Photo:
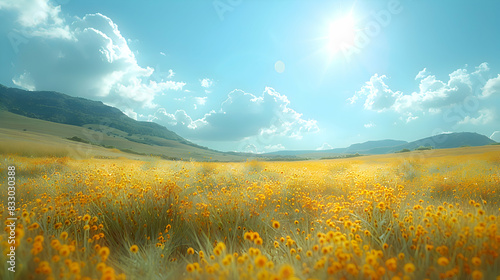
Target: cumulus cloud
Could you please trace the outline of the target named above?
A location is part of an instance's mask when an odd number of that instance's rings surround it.
[[[195,97],[193,98],[195,103],[195,104],[200,105],[205,105],[207,101],[208,97]]]
[[[428,73],[426,68],[423,69],[423,70],[419,72],[415,78],[415,80],[421,79],[429,75],[429,73]]]
[[[136,112],[129,108],[126,109],[122,112],[129,117],[135,120],[137,120],[138,114]]]
[[[198,106],[202,106],[206,104],[208,97],[193,97],[193,103],[194,101],[193,105],[195,110],[198,109]]]
[[[355,103],[359,99],[364,100],[364,108],[368,110],[381,111],[391,109],[400,112],[405,112],[409,110],[428,111],[438,112],[441,108],[462,102],[469,96],[473,95],[478,96],[478,90],[482,82],[486,82],[483,96],[491,95],[491,92],[497,92],[500,82],[500,78],[487,81],[483,79],[483,74],[489,70],[488,64],[484,63],[475,68],[475,72],[469,73],[467,69],[458,69],[450,74],[447,82],[439,80],[425,69],[419,72],[415,79],[419,81],[419,90],[407,95],[391,89],[386,85],[387,76],[375,74],[371,78],[354,96],[348,99],[351,103]]]
[[[281,144],[277,144],[273,145],[268,145],[264,147],[267,151],[272,151],[285,150],[286,148]]]
[[[485,98],[493,95],[494,94],[500,94],[500,74],[495,78],[493,78],[487,81],[483,89],[483,92],[482,97],[486,97]]]
[[[247,143],[240,148],[242,149],[235,152],[239,152],[252,153],[256,154],[263,153],[261,152],[260,152],[255,144]]]
[[[485,62],[484,62],[479,65],[480,66],[475,67],[475,72],[474,70],[473,74],[479,74],[484,73],[490,70],[490,69],[487,63]]]
[[[35,30],[29,29],[25,30],[28,32],[39,31],[48,31],[51,29],[56,29],[64,27],[64,19],[60,15],[61,10],[60,6],[54,6],[49,1],[43,0],[4,0],[0,2],[0,10],[4,10],[13,11],[17,17],[17,23],[26,28],[38,28]]]
[[[30,91],[32,91],[36,90],[36,87],[34,86],[34,82],[30,74],[31,73],[25,72],[24,73],[12,79],[12,82],[16,85]]]
[[[489,109],[482,109],[477,113],[479,114],[477,117],[465,116],[463,120],[459,121],[458,124],[466,124],[479,125],[483,125],[489,123],[493,121],[495,117],[495,113],[493,110]]]
[[[442,116],[444,121],[448,123],[453,122],[453,125],[483,125],[492,123],[500,118],[497,113],[500,89],[500,75],[491,79],[487,79],[489,68],[487,63],[482,63],[470,72],[466,68],[458,69],[449,74],[447,81],[440,80],[424,68],[415,78],[419,83],[418,90],[408,94],[393,90],[386,85],[387,76],[375,74],[362,88],[347,100],[351,103],[363,102],[364,109],[378,112],[387,111],[395,112],[400,114],[399,118],[404,124],[425,116]]]
[[[169,91],[182,90],[186,83],[160,79],[152,80],[155,69],[150,67],[143,67],[139,65],[133,51],[129,48],[128,40],[123,37],[117,25],[108,17],[99,13],[86,15],[82,18],[62,18],[60,6],[54,6],[47,0],[0,1],[0,8],[10,11],[17,16],[17,30],[27,38],[25,45],[16,57],[13,81],[17,85],[26,89],[53,90],[73,95],[99,100],[122,109],[140,107],[155,108],[154,97]],[[173,77],[174,71],[170,71],[167,78]]]
[[[207,78],[203,79],[200,82],[202,87],[206,88],[210,88],[213,84],[213,81]]]
[[[355,103],[359,99],[365,99],[364,108],[368,110],[372,110],[380,112],[388,109],[393,106],[397,99],[401,97],[401,92],[396,91],[392,91],[384,81],[388,78],[384,75],[380,76],[376,74],[370,78],[370,79],[354,96],[349,99],[350,103]]]
[[[260,97],[240,90],[235,90],[229,93],[227,97],[218,110],[213,110],[206,114],[202,118],[194,120],[183,110],[178,110],[174,113],[167,112],[164,108],[160,108],[150,119],[164,125],[173,130],[191,139],[210,141],[237,141],[249,137],[258,136],[267,139],[274,136],[282,136],[299,139],[306,133],[313,133],[319,131],[316,120],[307,120],[299,113],[289,107],[290,103],[287,97],[268,87]]]
[[[467,98],[471,96],[479,96],[480,84],[485,81],[482,75],[489,69],[486,63],[484,63],[475,68],[475,72],[469,73],[467,69],[458,69],[450,74],[447,82],[439,80],[433,75],[427,73],[420,76],[419,92],[414,92],[409,95],[402,95],[395,103],[394,107],[397,111],[418,110],[439,112],[440,109],[462,103]]]
[[[325,142],[326,143],[324,143],[319,147],[315,149],[317,150],[326,150],[333,149],[333,147],[329,144]]]
[[[169,69],[169,73],[167,77],[169,79],[174,77],[175,73],[172,69]]]
[[[212,91],[208,89],[211,88],[213,85],[213,80],[212,80],[208,78],[203,78],[205,79],[200,80],[200,83],[203,88],[205,88],[205,93],[211,93]]]
[[[405,110],[411,107],[418,107],[424,110],[434,109],[444,107],[448,105],[455,104],[462,102],[466,97],[471,95],[473,91],[473,85],[471,81],[471,76],[466,69],[458,69],[449,75],[449,79],[447,83],[439,80],[433,75],[422,77],[419,87],[419,92],[415,92],[410,95],[401,96],[396,105],[399,111]]]
[[[156,121],[161,120],[162,124],[169,126],[183,127],[189,129],[195,129],[204,125],[202,120],[193,121],[191,117],[183,110],[178,110],[172,114],[167,112],[165,108],[160,108],[152,118],[150,118],[150,122],[156,120]]]

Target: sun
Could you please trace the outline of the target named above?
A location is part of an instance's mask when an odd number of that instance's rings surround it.
[[[330,24],[327,37],[328,41],[327,47],[331,53],[336,53],[343,49],[345,50],[354,46],[356,34],[355,20],[351,13],[345,16],[335,20]]]

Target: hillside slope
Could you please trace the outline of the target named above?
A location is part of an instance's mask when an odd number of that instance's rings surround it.
[[[152,155],[168,159],[178,159],[204,161],[241,161],[247,159],[243,155],[224,153],[206,149],[202,149],[176,141],[152,136],[150,138],[162,144],[159,145],[146,144],[128,140],[124,132],[114,129],[100,126],[107,131],[98,131],[87,125],[83,127],[52,122],[31,118],[0,110],[0,154],[18,154],[30,156],[46,156],[53,152],[57,155],[66,155],[81,158],[96,156],[139,158],[143,159]],[[70,139],[81,140],[76,141]],[[79,141],[87,141],[87,143]]]
[[[58,123],[78,126],[91,125],[105,126],[125,132],[131,141],[137,141],[132,135],[152,136],[175,141],[200,148],[204,148],[188,141],[175,133],[160,125],[152,122],[137,121],[130,118],[118,109],[104,104],[99,101],[92,101],[87,99],[74,97],[65,94],[49,91],[27,91],[14,88],[10,88],[0,85],[0,108],[19,115]],[[147,144],[159,144],[157,143],[144,143]]]

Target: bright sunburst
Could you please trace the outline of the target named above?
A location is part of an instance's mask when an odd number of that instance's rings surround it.
[[[330,24],[327,37],[328,37],[328,43],[327,47],[331,53],[336,53],[343,49],[347,49],[353,46],[354,44],[356,33],[355,20],[351,13],[345,16],[336,20]]]

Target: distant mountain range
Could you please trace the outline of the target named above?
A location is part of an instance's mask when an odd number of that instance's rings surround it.
[[[414,150],[423,147],[437,149],[456,148],[466,146],[480,146],[492,144],[497,142],[485,136],[477,133],[465,132],[459,132],[457,133],[451,133],[441,134],[421,139],[411,142],[390,139],[374,141],[370,141],[362,143],[353,144],[345,148],[339,148],[324,150],[279,151],[265,154],[266,155],[277,156],[314,157],[318,157],[339,156],[353,154],[371,155],[393,153],[405,150]]]
[[[338,148],[323,150],[294,150],[288,151],[286,150],[267,153],[267,155],[295,156],[305,154],[326,154],[324,153],[333,154],[351,154],[363,152],[378,148],[398,146],[399,145],[407,144],[408,142],[404,141],[385,139],[387,140],[370,141],[362,143],[353,144],[346,148]]]
[[[104,104],[102,102],[69,96],[65,94],[49,91],[27,91],[0,85],[0,110],[7,111],[14,114],[55,123],[70,125],[98,131],[103,127],[108,127],[113,129],[106,132],[108,146],[125,147],[128,152],[136,152],[140,150],[141,154],[149,154],[149,150],[160,151],[166,156],[175,149],[177,158],[185,153],[185,159],[197,155],[202,158],[210,158],[220,156],[221,160],[240,160],[251,157],[291,160],[296,159],[339,157],[355,154],[369,155],[393,153],[404,150],[414,150],[420,147],[432,147],[433,149],[456,148],[464,146],[481,146],[496,143],[488,137],[475,133],[466,132],[442,134],[417,140],[412,142],[389,139],[353,144],[348,147],[325,150],[310,150],[280,151],[263,154],[256,154],[229,152],[220,152],[200,146],[191,142],[162,126],[153,122],[136,121],[130,118],[118,109]],[[81,141],[82,134],[78,132],[64,138],[72,140]],[[26,120],[16,119],[21,123],[26,123]],[[130,145],[131,141],[142,145]],[[64,134],[58,131],[58,137]],[[44,124],[50,127],[50,122]],[[136,147],[136,151],[131,147]]]

